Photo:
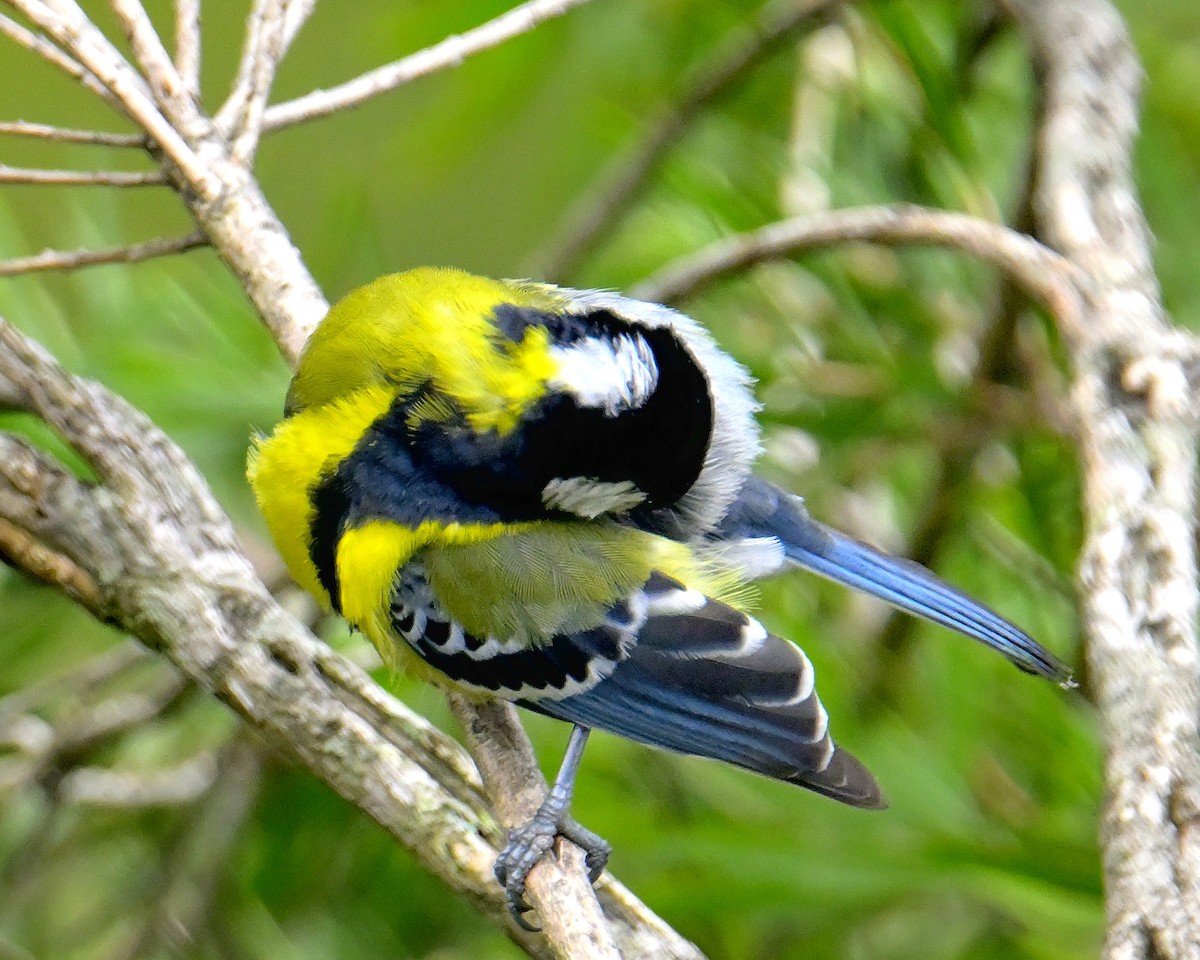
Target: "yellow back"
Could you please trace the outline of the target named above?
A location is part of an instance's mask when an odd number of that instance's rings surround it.
[[[451,410],[438,394],[453,397],[473,428],[507,433],[514,428],[522,412],[545,392],[545,381],[554,373],[546,330],[530,327],[519,344],[506,339],[489,322],[495,307],[505,302],[520,307],[553,310],[560,304],[550,287],[488,279],[449,268],[421,268],[379,279],[350,293],[332,308],[307,344],[287,399],[289,411],[318,407],[371,386],[385,386],[406,397],[427,383],[432,389],[413,414],[420,419],[444,420]]]

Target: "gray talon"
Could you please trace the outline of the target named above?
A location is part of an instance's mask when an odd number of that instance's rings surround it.
[[[573,731],[560,773],[543,802],[532,818],[510,831],[508,841],[496,860],[494,874],[506,893],[509,912],[522,929],[532,932],[541,930],[524,919],[524,914],[533,909],[525,897],[526,881],[530,872],[551,850],[560,836],[584,849],[589,881],[594,884],[603,871],[612,849],[603,838],[579,824],[567,814],[575,772],[589,731],[577,726]]]

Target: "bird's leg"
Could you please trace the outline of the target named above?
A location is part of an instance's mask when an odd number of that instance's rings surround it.
[[[510,831],[508,842],[497,858],[494,874],[506,891],[509,909],[519,925],[526,930],[535,931],[539,929],[525,920],[523,914],[532,909],[524,896],[527,876],[533,868],[550,850],[559,836],[567,839],[583,848],[590,881],[594,883],[604,869],[611,849],[605,840],[580,825],[568,815],[578,768],[590,730],[584,726],[574,725],[560,769],[542,804],[530,819]]]

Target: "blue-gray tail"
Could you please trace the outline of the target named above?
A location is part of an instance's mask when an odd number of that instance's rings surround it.
[[[1020,628],[918,564],[889,555],[811,518],[800,499],[760,480],[752,479],[731,509],[719,532],[726,538],[776,538],[782,545],[784,556],[794,564],[881,599],[906,612],[953,629],[1000,652],[1021,669],[1068,687],[1074,685],[1070,670]]]

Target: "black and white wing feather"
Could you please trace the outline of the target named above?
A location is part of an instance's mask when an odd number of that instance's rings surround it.
[[[461,685],[512,700],[539,713],[671,751],[721,760],[770,777],[794,783],[856,807],[877,808],[885,805],[876,781],[857,759],[835,745],[828,733],[828,717],[815,692],[813,666],[798,646],[768,633],[758,621],[658,573],[611,610],[601,625],[532,647],[518,639],[472,638],[439,610],[418,568],[409,567],[398,584],[392,603],[393,628],[421,657]]]

